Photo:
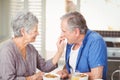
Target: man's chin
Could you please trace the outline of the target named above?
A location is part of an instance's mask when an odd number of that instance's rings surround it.
[[[70,44],[72,44],[74,43],[68,42],[66,43]]]
[[[35,38],[34,40],[29,41],[31,42],[35,42]]]

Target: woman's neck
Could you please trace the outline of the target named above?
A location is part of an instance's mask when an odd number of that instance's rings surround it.
[[[25,48],[27,44],[26,44],[24,39],[21,37],[19,37],[15,38],[17,37],[13,38],[13,40],[19,49],[21,50]]]
[[[26,59],[26,47],[27,43],[25,41],[22,37],[18,37],[16,38],[17,37],[13,38],[13,40],[20,51],[23,58]]]

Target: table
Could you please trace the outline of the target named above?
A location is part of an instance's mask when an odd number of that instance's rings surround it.
[[[62,80],[71,80],[69,79],[59,79]]]

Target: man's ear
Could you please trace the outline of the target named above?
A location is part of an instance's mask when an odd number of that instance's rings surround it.
[[[76,36],[79,36],[80,35],[80,31],[79,28],[75,28],[75,32]]]

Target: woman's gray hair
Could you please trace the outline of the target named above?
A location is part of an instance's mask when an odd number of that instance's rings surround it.
[[[17,14],[12,21],[12,26],[15,38],[16,37],[18,37],[22,36],[21,33],[21,28],[23,28],[27,31],[25,32],[29,32],[37,23],[38,25],[38,21],[37,17],[30,12],[21,12],[17,13]]]
[[[76,11],[72,12],[70,12],[66,14],[61,17],[61,20],[67,19],[68,28],[72,31],[76,28],[79,28],[80,32],[80,33],[84,33],[85,34],[88,28],[86,22],[86,21],[81,13],[80,13]]]

